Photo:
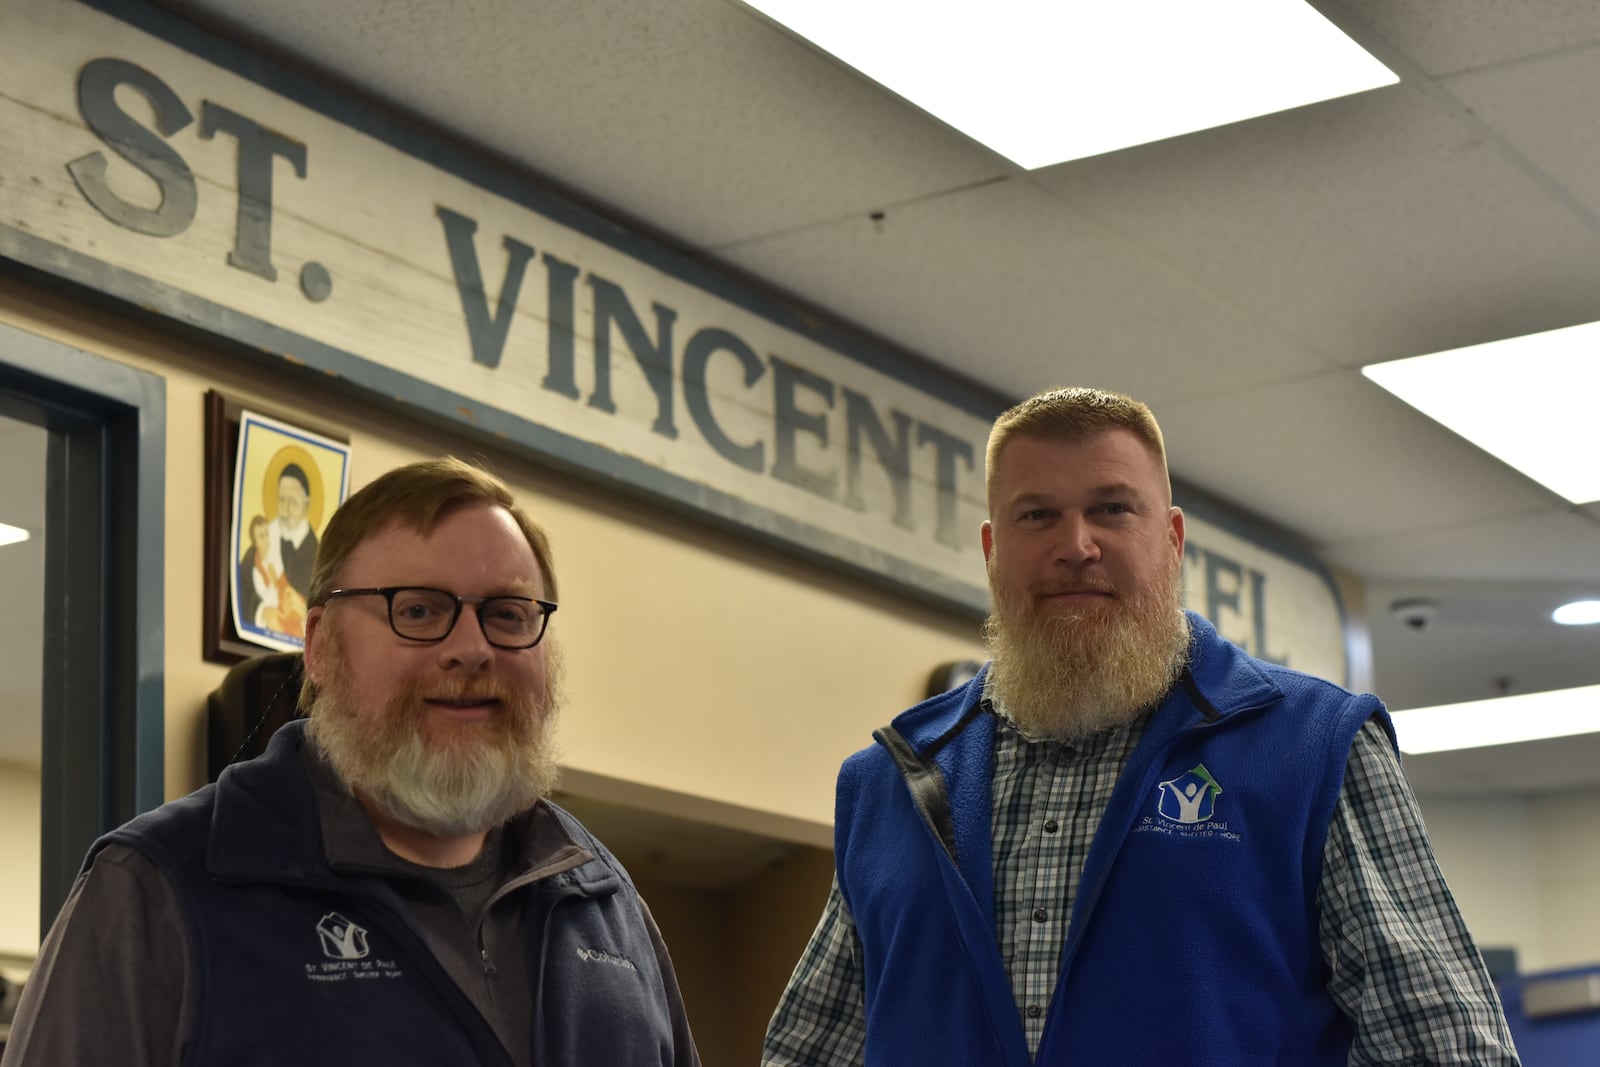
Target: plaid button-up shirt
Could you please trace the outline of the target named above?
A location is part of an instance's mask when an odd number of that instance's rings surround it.
[[[1369,721],[1355,739],[1325,845],[1317,917],[1322,953],[1331,971],[1328,993],[1356,1029],[1350,1064],[1413,1063],[1514,1067],[1518,1062],[1497,996],[1433,857],[1417,807],[1384,729]],[[996,935],[1031,1054],[1038,1051],[1085,859],[1114,787],[1143,730],[1144,719],[1076,745],[1027,739],[1003,718],[997,719],[992,796]],[[864,1060],[865,1018],[859,940],[835,882],[814,933],[770,1022],[762,1062],[765,1067],[841,1067]]]

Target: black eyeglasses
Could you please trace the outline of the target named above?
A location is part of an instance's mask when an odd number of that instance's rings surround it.
[[[419,642],[438,642],[448,637],[457,622],[464,604],[476,604],[480,627],[490,645],[509,650],[527,649],[537,645],[544,635],[550,615],[558,609],[556,603],[519,596],[468,597],[428,587],[385,587],[331,590],[324,599],[374,595],[386,597],[390,627],[400,637]]]

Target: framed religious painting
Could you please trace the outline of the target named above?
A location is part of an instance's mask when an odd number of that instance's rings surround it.
[[[304,645],[306,603],[316,551],[328,520],[349,493],[350,451],[348,439],[293,419],[240,403],[213,391],[206,393],[204,655],[208,660],[231,663],[268,651],[299,651]]]

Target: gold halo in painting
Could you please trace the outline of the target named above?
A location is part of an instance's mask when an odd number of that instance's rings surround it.
[[[263,483],[263,515],[277,516],[277,489],[285,468],[291,464],[296,464],[305,473],[310,484],[310,498],[308,503],[307,518],[313,531],[321,529],[323,503],[325,499],[321,471],[311,455],[301,446],[290,444],[280,448],[268,462]]]

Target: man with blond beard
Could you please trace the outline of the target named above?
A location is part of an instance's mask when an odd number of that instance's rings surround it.
[[[1378,699],[1251,658],[1181,606],[1182,512],[1172,505],[1163,441],[1150,409],[1117,393],[1061,388],[1031,398],[998,418],[987,451],[989,517],[980,530],[994,608],[984,631],[992,660],[974,681],[906,711],[842,767],[837,791],[835,886],[770,1024],[762,1062],[769,1067],[956,1064],[989,1066],[1206,1064],[1210,1067],[1518,1063],[1497,997],[1434,861],[1397,757],[1387,713]]]
[[[381,476],[339,508],[324,533],[309,591],[302,706],[309,715],[278,730],[261,758],[229,767],[215,784],[144,815],[96,843],[25,988],[4,1065],[409,1064],[591,1067],[695,1067],[698,1062],[670,959],[653,920],[621,866],[576,820],[546,799],[558,771],[549,733],[559,702],[559,659],[546,631],[557,595],[547,539],[497,478],[457,459],[414,463]]]

